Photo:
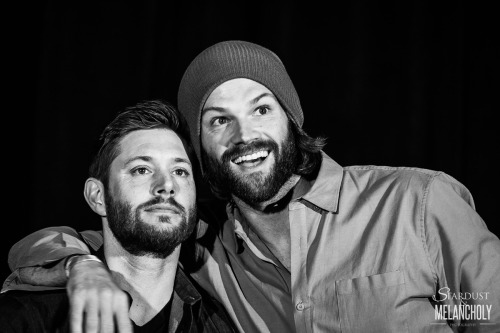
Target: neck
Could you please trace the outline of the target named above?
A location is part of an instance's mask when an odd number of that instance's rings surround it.
[[[299,175],[292,174],[290,178],[285,182],[274,196],[268,200],[259,203],[255,203],[249,204],[237,197],[233,195],[232,197],[234,201],[240,210],[252,210],[257,212],[268,213],[273,213],[278,209],[274,208],[277,206],[279,207],[278,211],[282,209],[287,205],[291,198],[290,194],[292,190],[296,185],[300,179]]]
[[[114,280],[122,290],[126,291],[132,298],[132,303],[129,313],[130,318],[138,325],[143,325],[153,318],[168,302],[172,295],[180,250],[180,245],[175,249],[171,255],[166,258],[155,258],[151,256],[140,256],[132,255],[123,248],[107,226],[106,222],[103,227],[104,243],[104,252],[107,264],[112,274]]]
[[[287,206],[292,196],[292,190],[300,179],[299,175],[292,175],[273,198],[257,205],[249,205],[237,197],[233,196],[233,199],[238,208],[243,219],[242,224],[247,231],[250,229],[261,239],[280,262],[290,271],[290,241],[291,243],[289,219]]]

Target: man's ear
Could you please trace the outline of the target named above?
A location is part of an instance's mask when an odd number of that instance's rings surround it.
[[[85,183],[84,192],[85,199],[92,210],[104,218],[106,215],[106,209],[104,197],[104,187],[101,181],[97,179],[93,178],[88,178]]]

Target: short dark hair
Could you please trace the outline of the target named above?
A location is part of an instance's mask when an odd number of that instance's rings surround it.
[[[119,112],[115,118],[105,128],[100,137],[100,147],[89,169],[89,176],[100,180],[106,188],[108,187],[110,166],[114,159],[120,154],[119,143],[122,138],[133,131],[141,130],[165,128],[171,130],[178,135],[184,145],[187,154],[191,161],[194,170],[197,168],[198,164],[190,139],[189,128],[185,119],[174,106],[167,102],[159,100],[152,100],[140,102]]]

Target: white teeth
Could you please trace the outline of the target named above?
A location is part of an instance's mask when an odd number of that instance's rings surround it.
[[[268,156],[268,151],[261,151],[248,155],[241,156],[234,160],[234,163],[237,164],[241,163],[241,162],[254,160],[258,158],[263,158]]]

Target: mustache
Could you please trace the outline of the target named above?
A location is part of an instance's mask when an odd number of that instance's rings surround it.
[[[181,205],[173,198],[172,197],[164,198],[159,196],[152,199],[144,203],[140,204],[137,208],[138,211],[143,209],[147,209],[153,206],[161,204],[168,204],[180,212],[178,213],[184,214],[186,213],[185,208]]]
[[[227,149],[222,155],[221,159],[223,163],[227,163],[235,159],[240,156],[247,155],[261,150],[278,151],[279,147],[277,143],[272,140],[257,140],[245,145],[237,145]]]

